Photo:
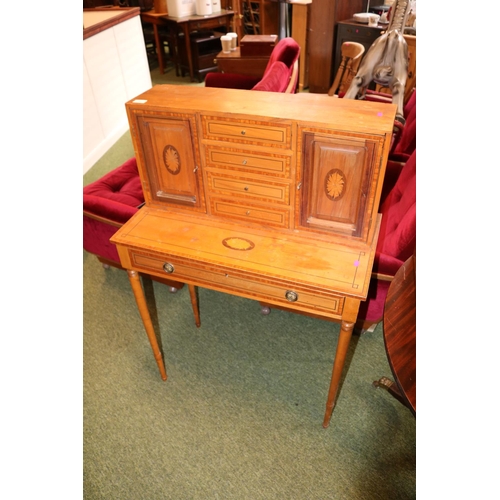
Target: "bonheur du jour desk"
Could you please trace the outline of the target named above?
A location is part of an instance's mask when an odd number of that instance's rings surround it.
[[[196,287],[200,286],[340,322],[341,326],[323,423],[327,428],[334,407],[348,347],[361,301],[366,299],[381,220],[377,213],[396,109],[394,105],[340,99],[318,94],[283,94],[240,90],[158,85],[126,104],[146,205],[113,236],[111,241],[117,245],[122,266],[127,269],[134,294],[162,379],[167,378],[163,357],[158,345],[139,277],[140,271],[159,276],[169,275],[189,286],[196,324],[200,324]]]

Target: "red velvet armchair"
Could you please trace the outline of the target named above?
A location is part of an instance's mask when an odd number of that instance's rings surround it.
[[[366,329],[376,324],[382,320],[385,301],[390,282],[404,262],[413,255],[416,249],[416,148],[404,165],[395,183],[381,201],[379,212],[383,215],[374,264],[367,300],[361,304],[358,316],[358,328]]]
[[[288,93],[295,93],[297,89],[298,79],[298,60],[300,53],[300,47],[296,41],[291,37],[287,37],[282,39],[277,43],[272,52],[262,78],[239,74],[229,73],[207,73],[205,80],[205,87],[213,87]]]
[[[105,267],[113,266],[121,269],[118,253],[115,246],[109,240],[112,235],[137,212],[144,201],[142,188],[135,157],[128,160],[123,164],[87,186],[83,190],[83,248],[88,252],[94,254]],[[172,280],[155,278],[154,279],[170,287],[172,292],[182,288],[183,284]]]

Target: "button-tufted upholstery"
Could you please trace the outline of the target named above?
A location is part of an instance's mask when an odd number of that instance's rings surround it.
[[[416,149],[404,166],[396,182],[382,203],[379,211],[382,215],[381,228],[374,263],[373,272],[390,277],[394,277],[397,271],[410,256],[415,252],[416,246]],[[389,281],[372,278],[367,301],[361,304],[358,317],[368,323],[377,323],[382,319],[385,300],[390,283]]]
[[[144,202],[144,198],[135,158],[131,158],[122,165],[113,170],[98,180],[83,188],[83,246],[85,250],[105,259],[119,263],[119,257],[115,246],[109,242],[109,238],[116,232],[118,228],[130,219],[138,211],[138,206]]]

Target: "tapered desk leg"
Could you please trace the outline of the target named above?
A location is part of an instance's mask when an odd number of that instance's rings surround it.
[[[195,319],[195,323],[197,327],[200,327],[201,323],[200,319],[199,308],[197,291],[197,287],[193,285],[189,284],[188,283],[188,287],[190,295],[192,307]]]
[[[143,289],[141,283],[139,273],[132,270],[127,270],[129,279],[141,317],[155,358],[160,372],[161,377],[163,380],[167,380],[167,375],[161,351],[160,351],[146,301]]]
[[[328,427],[330,422],[331,417],[337,398],[340,381],[344,367],[349,345],[357,317],[359,306],[359,301],[347,298],[344,307],[344,311],[334,362],[326,407],[323,424],[324,429]]]

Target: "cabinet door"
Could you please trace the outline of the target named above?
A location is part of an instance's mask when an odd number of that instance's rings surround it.
[[[376,138],[366,138],[308,132],[303,132],[302,137],[302,162],[299,183],[299,201],[300,213],[298,220],[301,227],[312,231],[332,233],[366,241],[369,235],[372,211],[379,207],[375,202],[380,171],[380,157],[381,145]]]
[[[201,187],[201,179],[199,153],[197,144],[196,123],[194,116],[145,116],[137,116],[137,127],[140,138],[137,143],[142,161],[141,169],[145,169],[141,174],[146,202],[152,205],[159,206],[164,205],[188,207],[199,210],[205,211],[205,205]]]

